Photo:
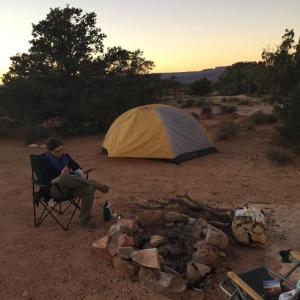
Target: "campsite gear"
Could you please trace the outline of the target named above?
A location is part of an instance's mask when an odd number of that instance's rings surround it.
[[[294,289],[294,290],[280,294],[279,299],[280,300],[294,300],[299,299],[296,297],[300,296],[300,290],[296,289]]]
[[[104,221],[109,221],[111,217],[110,206],[109,202],[106,199],[103,207],[103,213]]]
[[[282,290],[280,282],[278,279],[268,279],[270,280],[265,280],[263,281],[264,293],[264,298],[267,299],[271,300],[275,298],[275,299],[279,299],[278,298],[282,292]]]
[[[300,277],[297,282],[296,287],[298,289],[300,289]]]
[[[221,290],[229,297],[226,299],[247,300],[252,300],[250,299],[259,300],[268,299],[267,297],[263,298],[265,290],[264,289],[264,283],[265,281],[277,279],[280,283],[282,291],[279,297],[283,294],[282,299],[287,299],[283,298],[284,294],[290,291],[290,289],[294,290],[297,286],[287,278],[298,268],[300,267],[300,253],[294,250],[289,253],[294,259],[294,264],[288,272],[283,276],[269,269],[264,267],[260,267],[249,271],[245,273],[238,275],[231,271],[227,273],[228,277],[222,281],[221,280],[220,286]]]
[[[266,233],[265,233],[267,225],[265,216],[263,212],[259,209],[253,207],[249,208],[246,205],[245,207],[236,209],[234,215],[232,226],[232,231],[234,236],[238,242],[245,245],[250,246],[257,243],[260,244],[266,244]]]
[[[47,217],[51,216],[60,227],[65,230],[68,230],[70,224],[74,216],[76,211],[81,209],[80,203],[81,197],[72,196],[68,195],[64,195],[61,191],[59,185],[55,184],[45,184],[43,181],[43,174],[42,163],[45,158],[45,153],[37,155],[35,154],[30,154],[31,171],[32,191],[33,206],[34,222],[34,226],[36,227],[40,226]],[[50,190],[54,185],[57,190],[57,197],[50,198]],[[87,170],[85,173],[87,178],[91,170]],[[81,178],[77,178],[79,179],[86,180]],[[67,213],[69,213],[67,218]]]
[[[284,263],[289,263],[291,262],[289,258],[290,253],[292,249],[288,249],[290,250],[283,250],[279,252],[280,256],[282,257],[281,262]]]
[[[190,113],[178,108],[161,104],[152,104],[134,108],[122,114],[113,122],[105,136],[103,144],[103,151],[107,152],[109,157],[125,157],[148,158],[167,159],[172,161],[178,163],[211,153],[216,152],[215,146],[204,127]]]

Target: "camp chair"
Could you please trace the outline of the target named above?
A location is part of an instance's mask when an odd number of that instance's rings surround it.
[[[238,275],[231,271],[227,273],[228,277],[220,283],[220,287],[225,293],[229,297],[226,299],[245,300],[252,300],[277,299],[279,298],[264,298],[264,288],[263,283],[267,280],[277,279],[280,283],[281,287],[281,293],[287,292],[296,288],[296,285],[287,278],[300,266],[300,253],[294,250],[288,250],[294,261],[293,263],[293,267],[283,276],[267,268],[263,267],[258,268],[242,274]]]
[[[81,198],[76,197],[68,198],[62,197],[53,199],[54,201],[50,204],[49,197],[50,199],[49,191],[52,185],[52,184],[48,185],[44,184],[43,180],[42,171],[42,162],[46,153],[37,155],[30,154],[31,169],[32,189],[33,208],[34,218],[34,226],[37,227],[42,224],[45,219],[50,215],[63,230],[68,230],[70,224],[77,210],[80,210],[80,202]],[[67,211],[69,214],[68,218],[66,217],[63,221],[62,215],[66,215]],[[85,171],[86,176],[88,179],[89,172],[93,169],[88,169],[90,170]]]

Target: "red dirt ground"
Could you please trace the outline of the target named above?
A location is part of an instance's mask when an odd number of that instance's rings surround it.
[[[273,126],[258,125],[251,131],[243,130],[233,139],[222,141],[215,138],[215,133],[219,120],[202,120],[220,152],[177,165],[157,160],[118,158],[107,158],[101,151],[102,136],[77,137],[65,139],[65,149],[85,168],[96,167],[91,176],[110,186],[111,190],[107,195],[97,192],[92,214],[100,227],[93,232],[80,229],[76,215],[69,231],[65,232],[49,219],[38,228],[33,227],[29,153],[42,153],[44,149],[25,146],[23,140],[15,138],[0,138],[0,178],[1,198],[0,207],[0,299],[178,299],[189,299],[188,295],[174,296],[160,295],[142,286],[136,279],[118,275],[113,270],[110,262],[95,255],[91,247],[92,243],[105,235],[114,221],[103,222],[102,206],[105,199],[109,200],[118,212],[127,217],[134,217],[139,210],[134,203],[150,199],[159,200],[173,197],[178,194],[188,193],[191,198],[201,200],[212,206],[234,208],[248,203],[264,210],[268,218],[267,245],[262,248],[251,248],[240,246],[231,238],[227,256],[220,261],[207,289],[207,299],[226,299],[218,286],[220,280],[226,276],[226,272],[231,269],[239,273],[258,266],[267,266],[282,272],[286,269],[280,262],[278,252],[283,249],[294,248],[300,250],[300,220],[299,216],[300,174],[300,158],[294,154],[292,163],[285,165],[279,165],[272,163],[265,158],[265,151],[270,146]]]

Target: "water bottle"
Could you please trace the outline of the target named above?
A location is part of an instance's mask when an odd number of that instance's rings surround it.
[[[296,289],[300,289],[300,278],[299,278],[296,285]]]
[[[103,213],[104,221],[109,221],[111,217],[110,206],[109,202],[106,199],[103,207]]]

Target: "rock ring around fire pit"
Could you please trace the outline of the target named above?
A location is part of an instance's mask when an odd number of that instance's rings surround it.
[[[199,289],[203,288],[206,278],[211,275],[219,257],[225,255],[224,252],[229,243],[227,235],[222,231],[209,224],[202,218],[195,219],[191,218],[187,215],[176,212],[166,212],[155,210],[141,212],[133,219],[128,219],[124,218],[118,221],[110,227],[108,234],[93,243],[92,247],[96,254],[104,258],[112,260],[112,265],[116,272],[123,275],[136,276],[141,284],[150,288],[156,292],[168,293],[170,294],[181,293],[190,288]]]

